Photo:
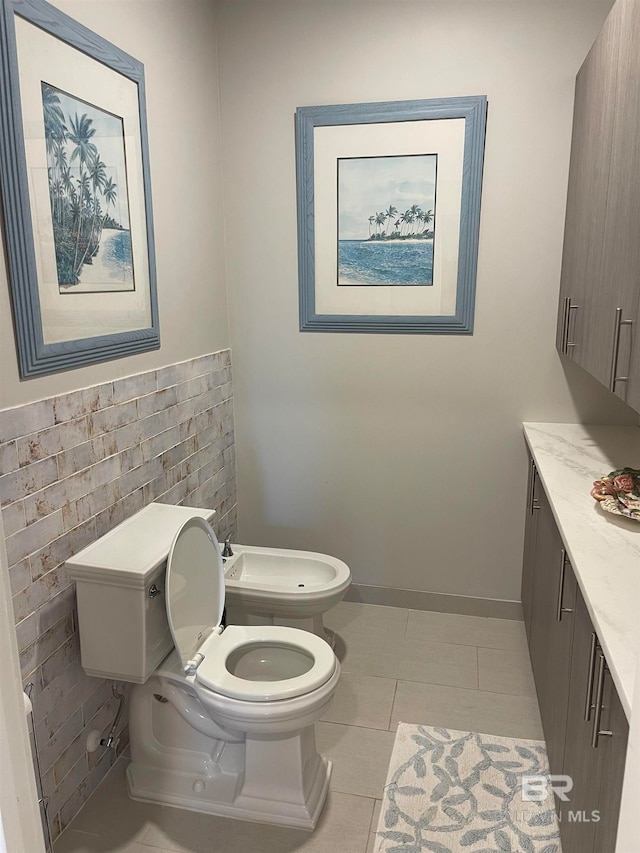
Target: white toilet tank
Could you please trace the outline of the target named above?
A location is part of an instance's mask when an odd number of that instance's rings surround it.
[[[211,521],[215,514],[213,510],[152,503],[65,562],[70,578],[76,582],[82,666],[88,675],[143,684],[174,647],[166,615],[164,582],[167,558],[173,541],[182,524],[190,517],[199,516]]]

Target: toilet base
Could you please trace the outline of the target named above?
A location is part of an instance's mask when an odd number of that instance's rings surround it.
[[[152,676],[144,685],[137,685],[131,690],[129,718],[131,761],[127,769],[128,790],[132,799],[169,805],[215,815],[302,828],[312,830],[315,826],[327,796],[332,764],[316,751],[314,724],[275,734],[227,732],[203,715],[197,720],[197,706],[189,705],[185,691],[178,695],[166,681]],[[179,714],[173,704],[181,697],[180,707],[185,707],[197,730]]]
[[[241,792],[233,798],[233,789],[228,778],[212,779],[203,779],[163,768],[130,764],[127,769],[127,783],[130,797],[137,801],[158,803],[213,815],[313,830],[321,813],[328,791],[333,762],[319,755],[309,788],[302,802],[281,801]],[[198,784],[204,785],[203,791],[193,791]]]

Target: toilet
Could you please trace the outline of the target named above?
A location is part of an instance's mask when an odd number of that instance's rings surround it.
[[[87,674],[132,683],[129,713],[131,763],[126,770],[130,797],[219,815],[313,829],[325,802],[332,764],[316,752],[314,724],[326,711],[338,683],[341,668],[330,646],[316,634],[284,626],[221,626],[225,597],[223,564],[216,537],[208,521],[211,511],[152,503],[66,562],[69,575],[76,582],[82,665]]]

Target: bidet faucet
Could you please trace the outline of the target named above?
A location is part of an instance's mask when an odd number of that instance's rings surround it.
[[[233,556],[233,552],[230,543],[230,539],[228,538],[224,540],[224,545],[222,553],[222,558],[227,558]]]

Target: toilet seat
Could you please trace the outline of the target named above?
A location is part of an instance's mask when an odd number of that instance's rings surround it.
[[[273,626],[228,626],[221,635],[211,635],[199,650],[205,656],[196,672],[196,680],[202,686],[232,698],[258,702],[296,697],[315,690],[330,679],[336,668],[336,658],[330,646],[318,636],[294,628]],[[250,678],[236,675],[230,668],[234,655],[238,656],[240,665],[243,651],[256,652],[256,657],[268,658],[275,649],[277,655],[282,650],[282,669],[286,669],[288,652],[293,652],[294,665],[304,657],[308,657],[308,669],[293,675],[269,680],[259,679],[259,666],[254,666],[257,676]]]
[[[166,600],[167,616],[172,636],[185,674],[193,676],[199,686],[227,697],[256,703],[298,697],[315,690],[330,680],[337,667],[335,655],[327,643],[315,635],[295,628],[272,626],[230,626],[225,629],[220,627],[225,595],[223,566],[219,546],[212,528],[205,519],[195,516],[188,519],[177,532],[168,556],[166,575]]]

